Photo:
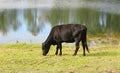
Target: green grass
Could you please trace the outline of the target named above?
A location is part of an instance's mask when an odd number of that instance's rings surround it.
[[[56,56],[54,55],[55,51],[55,47],[53,45],[51,48],[47,56],[42,56],[42,52],[41,45],[39,44],[9,44],[5,45],[0,45],[0,73],[120,73],[120,46],[110,45],[104,45],[89,47],[90,51],[90,53],[87,53],[87,56],[83,56],[82,53],[82,48],[78,51],[78,55],[76,56],[72,56],[74,52],[75,48],[74,46],[70,46],[66,45],[63,46],[63,55],[61,56]]]

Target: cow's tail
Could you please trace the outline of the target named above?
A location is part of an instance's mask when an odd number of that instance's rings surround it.
[[[87,29],[86,27],[84,34],[85,34],[84,38],[85,37],[84,41],[87,52],[89,53],[89,49],[87,43]]]

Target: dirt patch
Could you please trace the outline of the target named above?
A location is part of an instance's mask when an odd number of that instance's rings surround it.
[[[102,73],[120,73],[120,70],[107,70]]]

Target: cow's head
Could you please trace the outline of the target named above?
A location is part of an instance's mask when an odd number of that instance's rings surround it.
[[[51,46],[44,43],[42,43],[42,46],[43,56],[46,56],[49,51],[50,47]]]

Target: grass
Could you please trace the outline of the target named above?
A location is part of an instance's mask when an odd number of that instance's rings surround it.
[[[47,56],[42,56],[41,44],[7,44],[5,45],[0,45],[0,73],[120,73],[120,46],[114,45],[102,45],[89,47],[90,49],[90,53],[87,53],[87,56],[84,57],[82,54],[82,49],[81,47],[79,51],[77,56],[72,56],[73,52],[74,54],[75,47],[73,46],[64,45],[63,48],[63,55],[61,56],[56,56],[54,55],[55,51],[55,47],[53,45],[51,48]]]

